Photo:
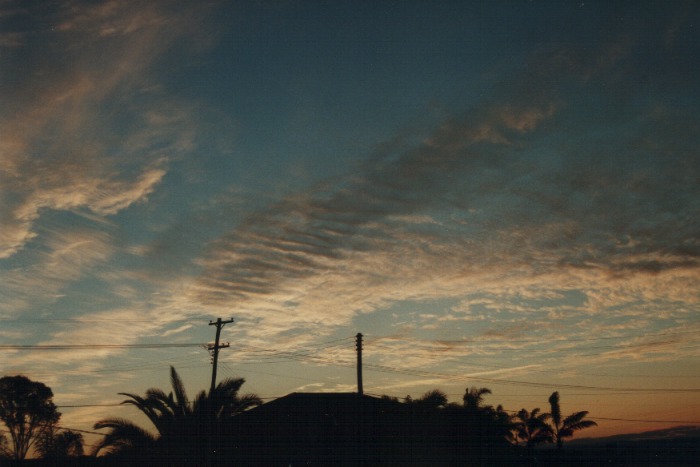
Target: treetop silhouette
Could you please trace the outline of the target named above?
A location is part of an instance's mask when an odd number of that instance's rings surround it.
[[[581,430],[590,427],[597,426],[597,423],[591,420],[584,420],[588,413],[588,411],[575,412],[568,416],[562,419],[560,405],[560,398],[559,393],[554,391],[549,398],[551,410],[551,425],[552,437],[558,448],[561,449],[563,445],[563,439],[573,437],[575,431]]]
[[[37,442],[39,434],[53,426],[61,417],[53,401],[53,391],[43,383],[33,381],[22,375],[16,376],[7,376],[0,378],[0,418],[6,426],[10,435],[10,441],[0,448],[7,451],[14,459],[19,460],[25,459],[30,448]]]

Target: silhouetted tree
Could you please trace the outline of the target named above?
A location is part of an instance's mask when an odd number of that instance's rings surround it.
[[[457,438],[461,445],[461,461],[466,465],[499,465],[498,454],[509,447],[513,442],[513,428],[510,415],[500,405],[495,409],[490,405],[484,405],[484,397],[492,393],[490,389],[472,386],[467,388],[463,397],[463,406],[458,410],[459,418],[455,427],[459,432]]]
[[[434,389],[425,393],[419,398],[412,401],[415,404],[431,409],[435,409],[444,408],[448,406],[448,399],[446,394],[442,391],[438,389]]]
[[[36,448],[41,457],[49,459],[59,459],[71,456],[83,456],[83,438],[82,434],[71,430],[58,430],[55,426],[43,431],[39,437]]]
[[[506,440],[511,445],[517,445],[517,437],[514,433],[515,424],[513,420],[514,416],[505,411],[502,405],[499,404],[493,414],[495,428],[494,431],[496,436]]]
[[[12,453],[11,452],[7,438],[4,434],[0,434],[0,458],[6,457],[10,457]]]
[[[34,382],[23,375],[0,377],[0,418],[5,424],[10,434],[10,448],[11,456],[18,460],[24,459],[30,448],[36,441],[39,434],[50,427],[58,421],[60,414],[53,402],[53,394],[50,388],[40,382]]]
[[[111,418],[98,421],[95,425],[95,429],[109,428],[110,432],[94,447],[93,454],[98,454],[102,449],[112,453],[122,453],[126,450],[136,448],[145,448],[160,451],[162,455],[174,459],[185,460],[184,455],[198,449],[204,439],[211,439],[219,421],[261,404],[261,400],[253,394],[239,396],[238,392],[245,381],[243,378],[231,378],[223,380],[208,394],[202,390],[191,403],[181,380],[175,369],[171,366],[171,379],[172,391],[168,394],[157,388],[149,388],[144,397],[129,393],[119,393],[128,397],[122,404],[133,405],[147,416],[157,431],[157,436],[127,420],[119,418]]]
[[[381,397],[382,400],[391,402],[398,403],[400,402],[398,397],[395,396],[383,395]]]
[[[514,428],[518,439],[524,442],[525,446],[533,449],[536,445],[552,441],[552,432],[547,422],[550,417],[549,413],[540,413],[540,409],[536,408],[529,412],[523,408],[515,416]]]
[[[490,406],[484,407],[481,405],[483,401],[483,397],[488,394],[492,393],[491,389],[485,388],[478,388],[474,386],[466,389],[465,395],[463,396],[464,408],[469,412],[477,412],[481,411],[485,409],[492,409]]]
[[[553,442],[556,442],[558,448],[561,449],[563,445],[563,439],[573,437],[574,432],[580,430],[594,426],[598,426],[596,422],[589,420],[584,420],[589,411],[584,411],[576,412],[562,419],[559,401],[560,400],[559,393],[555,391],[550,395],[549,400],[551,411],[550,415],[552,424],[551,429]]]

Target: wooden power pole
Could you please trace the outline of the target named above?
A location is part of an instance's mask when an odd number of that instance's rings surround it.
[[[357,360],[357,391],[359,395],[363,395],[362,365],[362,358],[363,340],[362,342],[363,337],[362,333],[357,333],[356,338]]]
[[[210,394],[212,394],[216,386],[216,377],[217,373],[218,357],[219,349],[229,347],[229,343],[223,344],[219,344],[221,330],[225,325],[234,321],[232,318],[223,322],[221,318],[218,318],[216,322],[210,321],[208,325],[215,325],[217,329],[216,328],[216,333],[215,342],[213,346],[209,345],[208,349],[212,354],[213,359],[212,362],[213,366],[212,371],[212,376],[210,390]]]

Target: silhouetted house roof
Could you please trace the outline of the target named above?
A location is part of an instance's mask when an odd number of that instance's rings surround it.
[[[298,416],[311,417],[315,415],[336,417],[341,416],[350,416],[353,420],[367,411],[385,410],[391,407],[396,407],[397,404],[391,401],[357,393],[291,393],[255,408],[246,413],[258,416],[265,414],[274,414],[275,416],[292,417]]]
[[[237,435],[238,463],[245,465],[383,465],[429,464],[435,461],[435,451],[442,448],[436,440],[445,421],[438,411],[417,415],[411,406],[394,401],[355,393],[292,393],[248,411],[236,417],[239,423],[239,431]]]
[[[355,393],[293,393],[265,404],[242,414],[240,421],[244,431],[241,441],[246,440],[245,449],[249,451],[247,456],[249,465],[260,464],[309,465],[358,465],[369,455],[364,452],[376,435],[377,421],[388,408],[388,401]]]

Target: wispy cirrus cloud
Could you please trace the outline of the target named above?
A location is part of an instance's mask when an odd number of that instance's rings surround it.
[[[80,278],[92,268],[108,260],[113,253],[112,239],[108,233],[91,229],[83,230],[76,229],[72,231],[62,230],[50,233],[44,249],[40,252],[34,252],[31,266],[11,270],[3,273],[3,280],[0,289],[4,298],[0,306],[3,316],[16,316],[27,311],[32,306],[42,306],[60,298],[63,288],[68,284]]]
[[[151,68],[159,57],[183,36],[196,37],[197,15],[170,9],[160,2],[141,7],[110,1],[95,3],[72,3],[40,6],[18,5],[0,19],[9,25],[24,25],[24,29],[15,31],[16,47],[2,57],[3,67],[14,68],[23,79],[7,83],[14,91],[3,95],[4,112],[0,113],[0,178],[2,186],[0,226],[4,234],[0,243],[0,258],[10,258],[36,237],[35,225],[43,212],[88,210],[100,216],[113,215],[148,197],[161,182],[167,171],[167,161],[192,148],[192,126],[184,106],[171,101],[165,104]],[[51,36],[51,50],[33,48],[35,36]]]

